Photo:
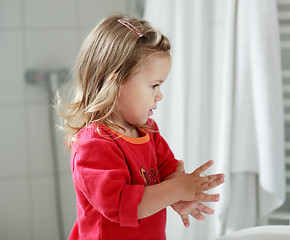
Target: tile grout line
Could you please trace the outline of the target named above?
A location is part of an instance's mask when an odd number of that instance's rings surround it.
[[[28,97],[27,88],[25,84],[24,85],[23,93],[24,97],[24,106],[23,104],[24,111],[25,127],[26,125],[25,132],[25,136],[26,142],[25,140],[26,156],[26,163],[27,167],[26,171],[27,173],[26,177],[28,186],[28,198],[29,220],[29,224],[30,240],[34,240],[34,213],[33,204],[34,206],[33,199],[33,184],[31,170],[32,169],[31,162],[31,151],[30,147],[31,145],[29,141],[30,132],[29,121],[29,114]],[[27,44],[26,21],[26,17],[25,12],[26,0],[25,0],[21,2],[21,10],[22,16],[21,14],[22,22],[21,28],[22,42],[22,49],[23,57],[22,61],[23,69],[23,81],[25,81],[25,77],[24,76],[27,66],[27,58],[28,60],[27,53]]]

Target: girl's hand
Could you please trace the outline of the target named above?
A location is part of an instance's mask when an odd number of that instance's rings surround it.
[[[184,164],[185,163],[181,160],[179,160],[177,167],[174,173],[173,173],[168,176],[167,176],[165,180],[167,180],[172,179],[176,177],[180,174],[181,174],[185,173]]]
[[[224,174],[211,175],[203,177],[199,175],[208,169],[213,163],[213,161],[209,161],[209,162],[196,169],[193,173],[189,174],[183,173],[181,172],[183,168],[181,163],[179,167],[178,165],[178,170],[166,178],[165,180],[158,184],[144,187],[143,195],[141,201],[138,206],[137,214],[138,220],[149,216],[171,205],[180,201],[195,201],[199,202],[210,201],[219,201],[219,194],[208,195],[204,192],[223,183]],[[203,211],[204,208],[198,204],[198,211],[194,210],[194,207],[189,207],[193,211],[191,214],[199,218],[199,212]],[[184,208],[186,212],[189,211],[188,208]]]
[[[196,201],[192,201],[188,202],[184,201],[180,201],[170,206],[180,215],[185,227],[189,227],[190,226],[189,215],[190,215],[196,219],[199,220],[204,220],[205,218],[205,216],[201,213],[208,214],[213,214],[214,212],[214,210],[206,206],[200,202]]]
[[[213,161],[210,160],[198,168],[190,174],[178,174],[177,171],[174,173],[173,178],[177,181],[180,186],[181,194],[181,200],[186,201],[197,201],[208,202],[212,201],[215,202],[219,201],[219,194],[210,195],[203,192],[216,187],[224,182],[224,174],[218,174],[205,176],[201,176],[202,173],[206,171],[209,167],[213,165]]]

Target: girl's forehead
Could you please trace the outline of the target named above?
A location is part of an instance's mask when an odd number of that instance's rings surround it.
[[[138,71],[147,70],[151,68],[156,68],[156,70],[158,69],[157,66],[162,66],[162,65],[170,63],[171,66],[171,59],[170,55],[156,55],[151,57],[150,57],[146,59],[146,60],[142,62],[138,68]]]
[[[148,80],[165,80],[170,70],[171,66],[171,57],[168,55],[156,55],[158,56],[151,57],[149,58],[141,64],[132,76],[131,78],[134,79],[142,79],[144,78]]]

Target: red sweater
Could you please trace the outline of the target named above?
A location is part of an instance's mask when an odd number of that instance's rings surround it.
[[[166,239],[165,233],[166,217],[166,208],[157,213],[146,218],[137,220],[137,208],[142,198],[145,185],[158,184],[165,178],[176,170],[178,161],[174,157],[168,145],[159,133],[155,124],[156,131],[148,133],[139,128],[142,137],[134,138],[123,136],[100,124],[98,133],[95,123],[81,129],[78,136],[78,140],[74,143],[72,151],[71,167],[76,195],[76,202],[77,218],[70,235],[69,239],[88,239],[101,240],[128,239],[141,240],[145,239],[156,240],[162,240]]]

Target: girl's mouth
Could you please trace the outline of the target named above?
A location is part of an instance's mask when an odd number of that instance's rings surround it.
[[[149,112],[149,116],[153,115],[153,109],[150,109]]]

